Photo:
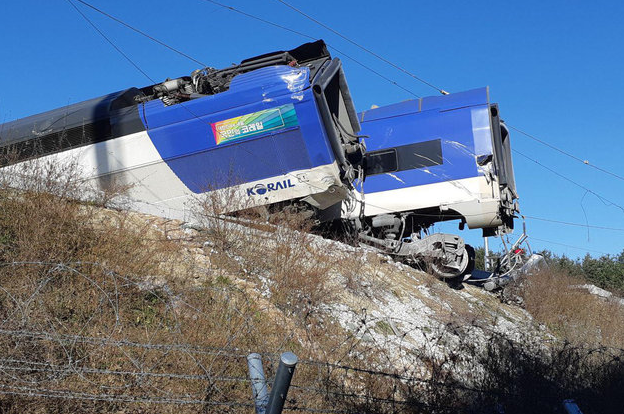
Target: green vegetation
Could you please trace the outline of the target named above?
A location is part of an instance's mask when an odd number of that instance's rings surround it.
[[[547,260],[551,265],[569,275],[582,278],[595,285],[608,290],[619,292],[624,292],[624,250],[618,255],[604,255],[598,258],[591,257],[588,253],[583,259],[574,260],[564,256],[559,256],[547,251],[540,252]]]

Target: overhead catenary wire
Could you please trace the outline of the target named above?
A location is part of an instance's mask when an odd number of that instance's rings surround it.
[[[82,4],[138,33],[145,37],[194,62],[206,68],[208,65],[177,49],[167,44],[112,15],[90,4],[83,0],[75,0]],[[290,32],[311,40],[317,40],[315,37],[268,20],[256,16],[235,8],[213,0],[203,0],[228,10],[256,20],[279,28]],[[366,65],[342,51],[328,44],[328,47],[343,55],[348,59],[370,71],[378,76],[400,88],[414,96],[420,98],[420,95],[408,89],[370,67]]]
[[[214,0],[202,0],[247,17],[284,30],[311,40],[317,40],[317,38],[308,34],[302,32],[274,22],[259,17],[243,11],[234,7],[224,4]],[[401,89],[415,97],[420,98],[421,96],[388,77],[337,48],[329,44],[326,45],[333,50],[362,67],[381,78]]]
[[[339,36],[386,63],[445,94],[448,92],[442,90],[380,55],[376,54],[360,44],[352,40],[300,10],[291,5],[283,0],[276,0],[292,9]],[[203,66],[209,66],[204,63],[148,34],[100,9],[83,0],[75,0],[80,3],[113,20],[151,40],[190,60]],[[576,156],[512,125],[508,124],[508,127],[527,137],[590,167],[624,181],[624,177]],[[214,0],[203,0],[218,6],[245,16],[296,34],[303,37],[314,40],[314,37],[304,33],[245,12]],[[332,49],[396,86],[417,97],[421,97],[420,96],[377,71],[364,64],[340,50],[330,45],[327,45]],[[122,51],[116,48],[128,60],[136,67],[138,68]],[[141,72],[153,82],[153,81],[146,73],[141,70]],[[83,15],[90,24],[95,27],[91,21]],[[104,36],[108,42],[112,44],[110,40]]]
[[[592,194],[602,201],[606,205],[610,205],[616,207],[624,213],[624,207],[614,202],[599,194],[587,187],[577,182],[553,169],[536,160],[521,152],[516,149],[511,149],[516,153],[538,165],[556,175],[563,179]]]
[[[317,24],[371,55],[396,69],[425,84],[435,89],[445,95],[449,93],[444,90],[434,85],[388,59],[374,52],[361,44],[346,36],[315,18],[292,5],[284,0],[276,0],[284,5]],[[519,133],[532,139],[542,144],[590,167],[624,181],[624,176],[620,175],[591,163],[587,160],[582,159],[568,152],[534,136],[514,126],[506,124],[512,129]]]
[[[310,39],[316,38],[301,32],[250,14],[235,8],[213,0],[202,0],[229,10],[265,23]],[[67,0],[96,31],[127,60],[138,70],[152,82],[157,83],[144,71],[126,54],[118,47],[90,20],[73,4],[71,0]],[[624,211],[624,207],[619,205],[596,193],[588,188],[536,161],[514,149],[514,151],[527,158],[553,173],[584,189],[597,197],[602,201],[617,207]],[[182,53],[167,45],[153,37],[137,29],[107,13],[96,8],[83,0],[76,0],[85,5],[137,32],[177,53]],[[615,228],[603,226],[595,226],[587,224],[571,223],[530,216],[529,218],[539,220],[555,222],[560,224],[590,228],[620,231],[624,231],[624,229]],[[415,95],[415,94],[395,82],[335,48],[328,46],[346,57],[366,68],[399,87]],[[193,113],[183,105],[185,109],[191,113],[195,118],[200,119],[197,115]],[[198,63],[204,65],[204,64],[188,56],[185,56]],[[510,127],[528,136],[530,136],[514,127]],[[293,7],[281,0],[276,0],[285,4],[292,8]],[[419,214],[423,216],[440,216],[438,215]],[[388,63],[393,64],[380,56],[379,58]],[[369,205],[387,210],[382,207],[373,205],[369,203]],[[352,42],[360,47],[358,43]]]
[[[83,0],[74,0],[86,6],[103,15],[116,22],[121,24],[126,27],[141,35],[178,54],[204,67],[208,65],[177,49],[144,32],[131,25],[112,15],[102,10]]]
[[[72,0],[67,0],[94,29],[116,50],[138,70],[154,84],[158,83],[153,79],[144,71],[140,67],[137,63],[136,63],[126,54],[111,40],[90,20],[73,4]],[[193,117],[207,124],[208,123],[186,106],[182,103],[178,104],[189,113]],[[251,155],[256,155],[245,149],[243,149]],[[287,174],[293,177],[298,179],[299,178],[292,174]],[[267,166],[270,163],[266,162]],[[145,128],[148,128],[147,124]]]
[[[506,124],[507,126],[517,132],[533,140],[558,152],[568,157],[584,164],[590,167],[624,181],[624,176],[619,175],[608,170],[591,163],[587,160],[585,160],[574,155],[567,151],[553,145],[541,139],[518,128],[507,123]]]
[[[575,249],[587,252],[598,253],[604,255],[612,255],[612,253],[605,252],[600,250],[590,249],[585,247],[573,245],[562,243],[535,237],[531,235],[527,235],[529,241],[533,241],[533,240],[545,243],[553,244]],[[520,234],[513,232],[506,235],[507,236],[521,236]]]
[[[279,2],[317,24],[333,33],[364,51],[389,65],[413,78],[445,95],[450,94],[441,88],[440,88],[418,76],[413,73],[389,60],[356,42],[306,13],[283,0],[276,0]]]
[[[148,78],[152,83],[157,83],[144,71],[126,54],[117,46],[90,20],[82,13],[78,9],[72,2],[72,0],[67,0],[81,15],[82,17],[86,19],[95,30],[105,39],[125,58],[136,68]],[[201,117],[196,114],[192,111],[185,105],[182,103],[179,105],[186,110],[190,115],[199,120],[203,122],[208,123],[200,118]],[[284,172],[284,174],[292,177],[300,181],[299,177],[291,173]],[[307,183],[306,184],[314,188],[324,190],[326,189],[313,185],[315,184]],[[370,205],[382,209],[389,211],[389,209],[379,206]],[[254,154],[249,150],[242,148],[251,155],[254,156]],[[259,159],[269,165],[268,161],[266,161]],[[214,0],[206,0],[204,1],[212,2]],[[214,2],[215,4],[219,3]]]
[[[582,247],[553,241],[534,237],[530,235],[529,240],[533,240],[542,242],[552,244],[584,251],[589,252],[598,253],[604,255],[611,255],[611,253],[593,249],[589,249],[585,247]]]
[[[433,85],[389,60],[347,37],[334,29],[291,5],[283,0],[276,0],[337,35],[384,62],[437,90],[444,94],[449,93]],[[590,163],[570,153],[544,141],[514,126],[508,125],[512,129],[557,151],[595,169],[610,175],[616,178],[624,180],[624,177],[605,169]],[[309,38],[313,37],[287,27],[258,17],[224,4],[218,2],[214,0],[203,0],[214,4],[246,16],[297,34]],[[394,84],[402,89],[407,90],[406,88],[380,74],[373,70],[375,73]],[[336,51],[343,54],[350,59],[355,61],[361,65],[361,63],[352,58],[340,51],[332,47]]]
[[[330,27],[317,20],[291,5],[283,0],[276,0],[310,19],[346,40],[364,50],[383,61],[438,90],[443,90],[432,85],[381,56],[371,51],[358,43],[353,41]],[[206,64],[172,47],[152,36],[140,30],[92,5],[83,0],[75,0],[82,4],[115,21],[155,42],[203,66],[207,66]],[[624,180],[624,177],[597,166],[570,153],[544,141],[512,125],[507,125],[512,129],[520,133],[571,158],[591,167],[620,179]],[[304,33],[265,19],[253,15],[214,0],[202,0],[245,16],[296,34],[314,41],[314,37]],[[420,96],[416,94],[380,73],[356,60],[356,59],[337,49],[329,45],[328,46],[349,59],[355,62],[402,89],[418,97]],[[82,13],[68,0],[89,23],[119,52],[134,66],[150,80],[154,83],[157,83],[142,70],[119,48],[108,38]]]
[[[595,229],[607,230],[618,231],[624,231],[624,228],[620,228],[604,226],[592,225],[580,223],[569,222],[540,217],[532,216],[528,215],[524,215],[525,218],[542,221],[554,223],[563,225],[581,227]]]
[[[118,47],[117,47],[113,41],[109,38],[88,18],[71,0],[67,0],[68,3],[81,15],[83,19],[87,21],[92,27],[95,30],[118,52],[133,66],[149,80],[153,83],[157,83],[144,71],[127,55]]]

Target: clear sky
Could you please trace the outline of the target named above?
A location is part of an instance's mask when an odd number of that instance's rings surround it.
[[[359,43],[443,89],[453,92],[489,85],[492,102],[497,102],[507,123],[623,177],[624,133],[621,122],[624,117],[624,2],[618,1],[453,1],[441,0],[421,1],[289,0],[292,4]],[[87,23],[66,0],[3,0],[0,4],[2,26],[0,46],[0,122],[7,121],[130,87],[147,85],[152,82],[128,62]],[[208,65],[221,67],[264,52],[292,48],[309,40],[202,0],[85,0]],[[522,212],[529,216],[624,229],[624,181],[600,172],[512,131],[512,147],[616,204],[612,205],[514,152],[514,162]],[[435,95],[437,91],[394,69],[274,0],[219,0],[242,11],[322,39],[412,92],[405,92],[334,50],[332,54],[343,59],[349,85],[358,111],[419,96]],[[199,66],[74,1],[77,6],[154,81],[186,75]],[[573,257],[586,254],[619,253],[624,247],[624,231],[590,229],[527,219],[527,227],[534,248],[544,248]],[[482,245],[479,230],[459,233],[474,245]],[[435,229],[456,233],[456,226],[442,225]]]

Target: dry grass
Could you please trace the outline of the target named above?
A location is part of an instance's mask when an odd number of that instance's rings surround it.
[[[592,347],[605,346],[624,348],[624,306],[613,301],[591,294],[586,290],[578,287],[586,282],[561,272],[550,270],[545,270],[523,281],[520,285],[514,288],[523,299],[525,307],[534,317],[538,321],[548,326],[550,330],[561,338],[573,344]]]
[[[244,357],[249,352],[263,352],[269,377],[274,374],[276,353],[293,350],[301,357],[373,365],[379,355],[360,345],[355,337],[327,319],[322,307],[335,301],[340,288],[327,282],[328,276],[337,271],[341,260],[331,250],[322,248],[308,232],[310,223],[296,215],[281,215],[277,223],[259,223],[247,228],[251,216],[225,218],[220,215],[220,203],[210,200],[203,231],[196,234],[193,245],[207,243],[201,250],[157,227],[154,222],[134,213],[104,210],[99,199],[92,199],[79,182],[74,165],[34,163],[20,168],[17,188],[14,176],[5,178],[0,186],[0,314],[0,350],[11,373],[0,386],[11,393],[0,398],[1,412],[117,412],[128,407],[140,413],[153,405],[115,401],[93,401],[84,398],[74,399],[75,404],[64,404],[63,399],[24,397],[20,392],[67,393],[74,395],[122,395],[126,398],[188,398],[207,402],[187,405],[161,404],[158,412],[252,412],[248,407],[213,406],[211,402],[251,402]],[[333,372],[317,368],[301,368],[297,377],[301,384],[331,381]],[[324,404],[325,396],[308,396],[306,403]],[[223,376],[239,380],[222,381]]]
[[[202,229],[185,233],[178,223],[168,223],[136,214],[102,209],[98,200],[90,202],[75,179],[73,165],[34,165],[30,177],[22,170],[20,190],[14,189],[12,180],[0,181],[0,363],[5,374],[0,382],[0,392],[13,392],[0,396],[0,412],[74,413],[79,412],[252,413],[253,407],[213,404],[251,403],[245,355],[250,352],[261,352],[269,379],[275,374],[277,354],[292,350],[301,358],[338,364],[306,362],[299,364],[288,404],[292,407],[342,410],[355,413],[441,413],[477,411],[501,401],[513,407],[513,393],[526,394],[536,382],[540,391],[557,391],[534,406],[545,408],[568,389],[583,395],[561,368],[576,367],[601,384],[619,384],[620,372],[606,357],[577,358],[578,354],[565,349],[546,361],[495,335],[482,350],[450,324],[442,331],[430,334],[431,340],[442,342],[453,336],[461,339],[448,354],[435,357],[414,351],[401,367],[396,365],[397,358],[377,343],[363,341],[362,336],[343,329],[326,309],[339,302],[344,290],[356,292],[365,278],[370,292],[391,289],[383,275],[391,268],[379,256],[363,253],[354,261],[336,244],[322,242],[308,232],[311,223],[295,214],[272,215],[269,222],[261,211],[230,218],[221,215],[224,200],[211,200],[204,205]],[[523,287],[527,306],[545,317],[555,312],[544,301],[559,307],[558,313],[568,319],[556,326],[569,329],[575,311],[571,304],[586,303],[577,298],[567,302],[568,294],[539,299],[549,289],[565,292],[551,280],[536,278]],[[459,365],[482,376],[471,381],[480,392],[466,392],[455,369]],[[192,399],[194,404],[123,402],[119,396],[129,399]],[[565,335],[594,335],[596,321],[588,319]],[[432,282],[429,289],[442,297],[449,295],[442,283]],[[608,311],[587,301],[582,315]],[[608,331],[616,338],[616,326],[599,325],[602,344]],[[389,335],[393,328],[382,320],[375,326]],[[85,395],[114,396],[109,401],[91,400]],[[54,398],[32,396],[34,392],[58,395]],[[429,377],[423,381],[422,365],[428,366]],[[70,402],[58,396],[60,392],[72,394]],[[588,300],[581,291],[569,290],[570,295],[579,295]],[[594,384],[597,391],[611,392]],[[594,366],[610,368],[598,372]]]

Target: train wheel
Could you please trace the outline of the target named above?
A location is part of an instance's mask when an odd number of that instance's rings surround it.
[[[453,279],[459,278],[473,270],[475,265],[475,249],[468,245],[465,245],[461,252],[456,252],[457,258],[451,263],[446,262],[443,260],[435,260],[429,263],[429,268],[432,274],[439,279],[447,281]]]
[[[469,260],[468,265],[466,269],[463,273],[463,275],[467,275],[472,273],[473,272],[475,268],[476,258],[476,253],[474,248],[470,245],[466,244],[465,246],[466,252],[467,250]]]

